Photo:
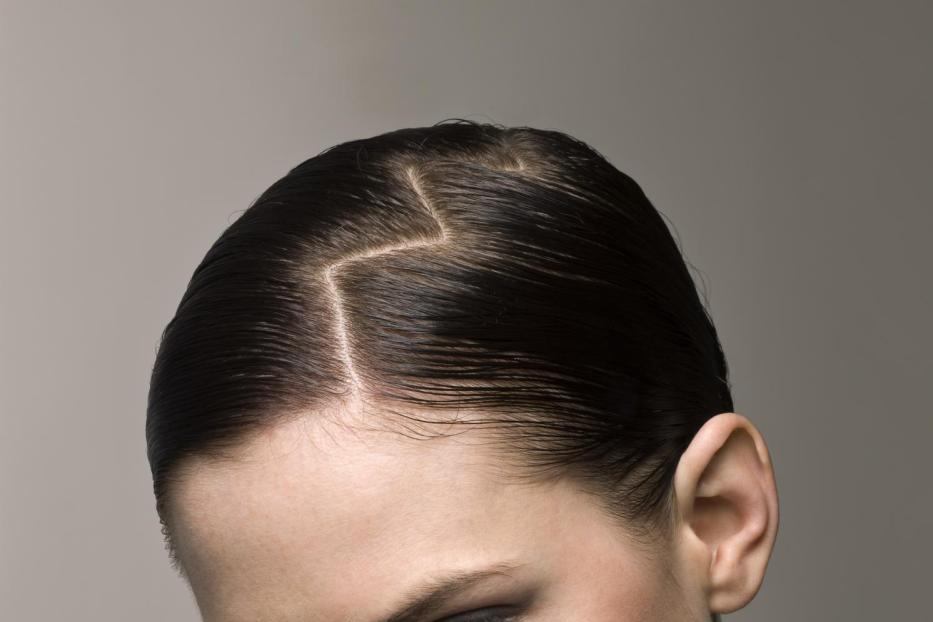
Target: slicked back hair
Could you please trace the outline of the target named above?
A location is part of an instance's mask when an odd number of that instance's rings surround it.
[[[602,499],[605,509],[644,539],[664,536],[671,525],[674,473],[680,456],[707,418],[733,409],[725,359],[715,329],[666,222],[635,181],[588,145],[562,132],[452,119],[427,127],[401,129],[336,145],[299,164],[273,184],[220,235],[195,270],[176,311],[163,331],[151,378],[145,430],[157,509],[176,569],[170,522],[173,486],[190,456],[224,456],[272,425],[342,405],[363,412],[371,408],[420,421],[428,411],[440,422],[470,412],[463,422],[499,428],[504,448],[541,479],[570,476]]]

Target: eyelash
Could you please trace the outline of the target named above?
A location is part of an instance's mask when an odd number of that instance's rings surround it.
[[[518,622],[520,618],[519,613],[512,608],[500,607],[494,607],[446,617],[436,622]]]

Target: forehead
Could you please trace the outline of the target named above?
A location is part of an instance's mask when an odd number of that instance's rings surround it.
[[[198,462],[177,489],[176,539],[205,621],[276,620],[374,620],[420,579],[458,569],[475,569],[509,560],[526,561],[531,550],[541,568],[562,557],[560,530],[579,527],[580,500],[571,489],[560,484],[521,484],[504,477],[503,464],[492,452],[485,431],[471,430],[451,436],[412,438],[390,430],[366,430],[299,420],[272,429],[251,443],[233,462]]]

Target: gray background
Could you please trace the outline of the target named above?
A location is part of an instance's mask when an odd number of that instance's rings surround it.
[[[781,506],[781,530],[764,585],[751,605],[726,620],[928,620],[931,547],[931,351],[931,144],[933,7],[927,2],[149,2],[48,2],[0,0],[0,498],[0,619],[23,621],[196,621],[195,601],[168,565],[155,516],[144,443],[145,396],[158,338],[198,261],[226,225],[290,167],[337,142],[457,116],[566,131],[589,142],[637,180],[675,228],[720,331],[735,388],[736,409],[759,425],[774,456]]]

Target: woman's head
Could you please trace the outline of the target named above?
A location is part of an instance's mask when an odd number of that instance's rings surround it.
[[[528,621],[698,620],[743,606],[759,587],[777,530],[777,501],[767,449],[754,425],[734,412],[722,348],[675,241],[640,187],[586,144],[559,132],[457,121],[346,142],[307,160],[271,186],[217,240],[196,270],[162,340],[151,378],[146,434],[158,511],[174,564],[189,580],[208,622],[319,620],[380,621],[415,587],[431,577],[511,566],[425,615],[400,619],[430,621],[494,605],[511,606],[451,622],[513,619],[521,607]]]

